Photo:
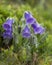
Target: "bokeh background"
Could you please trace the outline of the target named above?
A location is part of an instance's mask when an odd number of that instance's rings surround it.
[[[46,31],[47,35],[46,33],[46,37],[45,42],[43,39],[44,43],[44,45],[43,43],[40,47],[44,52],[45,53],[41,54],[42,53],[40,50],[40,53],[38,65],[52,65],[52,0],[0,0],[0,31],[3,31],[2,26],[2,25],[5,21],[7,17],[15,17],[16,21],[19,21],[21,18],[24,12],[24,11],[28,11],[32,12],[33,16],[37,19],[37,21],[43,25],[45,27]],[[17,57],[18,55],[19,54],[15,53],[12,52],[13,48],[12,46],[8,51],[8,49],[4,50],[2,47],[2,54],[0,51],[0,65],[22,65],[20,62],[22,61],[19,61]],[[25,48],[22,52],[22,56],[23,54],[25,58],[24,52],[25,54],[24,50],[25,52]],[[26,60],[23,58],[21,58],[21,60]],[[1,43],[1,38],[0,40],[0,45]],[[27,63],[26,65],[28,65]]]

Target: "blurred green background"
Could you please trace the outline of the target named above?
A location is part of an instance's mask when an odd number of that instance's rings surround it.
[[[43,57],[46,57],[44,59],[40,59],[38,65],[52,65],[52,0],[0,0],[0,29],[2,32],[2,25],[5,21],[7,17],[13,17],[17,20],[15,21],[19,21],[21,18],[24,12],[24,11],[28,11],[32,12],[33,16],[37,19],[38,22],[42,24],[45,28],[46,30],[46,34],[48,31],[47,37],[45,41],[43,46],[41,47],[43,48],[45,52],[43,52],[47,55]],[[4,52],[0,53],[0,65],[21,65],[17,57],[18,56],[15,52],[15,54],[12,52],[13,48],[12,46],[10,49],[11,50],[5,50]],[[44,47],[45,45],[46,49],[44,49]],[[21,51],[24,53],[26,52]]]

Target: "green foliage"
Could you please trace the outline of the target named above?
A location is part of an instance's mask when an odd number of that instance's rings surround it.
[[[15,23],[14,24],[14,31],[16,31],[12,34],[15,34],[14,40],[16,41],[13,41],[13,44],[11,48],[10,46],[10,48],[6,50],[2,48],[1,49],[2,52],[0,54],[0,65],[25,65],[26,63],[30,63],[35,60],[31,60],[34,58],[32,58],[33,56],[33,52],[38,53],[38,55],[39,57],[37,57],[37,59],[41,59],[39,58],[41,56],[47,61],[43,62],[43,61],[41,62],[45,64],[39,64],[42,65],[51,65],[49,63],[51,62],[48,60],[46,60],[51,58],[46,58],[50,55],[52,55],[52,11],[48,10],[45,10],[38,7],[36,8],[37,7],[34,8],[30,7],[27,3],[26,5],[22,5],[18,6],[19,5],[15,6],[17,5],[12,6],[10,5],[5,6],[7,5],[1,5],[0,8],[0,31],[3,32],[2,25],[6,20],[7,17],[12,17],[16,19]],[[35,35],[34,37],[34,41],[32,38],[28,40],[30,40],[29,42],[27,39],[23,39],[21,35],[18,35],[18,23],[20,23],[20,26],[22,24],[20,19],[22,18],[24,10],[25,12],[26,10],[32,12],[33,16],[36,18],[39,23],[40,23],[45,27],[46,33],[42,36],[37,35],[37,39]],[[0,44],[1,46],[1,42],[2,42],[0,37]],[[33,5],[34,2],[31,3]],[[28,2],[30,3],[30,0]],[[38,45],[36,45],[37,43]],[[38,48],[36,47],[38,46]],[[51,60],[52,62],[52,59]]]

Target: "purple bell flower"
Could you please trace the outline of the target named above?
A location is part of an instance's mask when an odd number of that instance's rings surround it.
[[[11,39],[12,37],[12,32],[10,31],[5,31],[3,34],[3,38],[6,39]]]
[[[30,30],[27,25],[26,25],[24,29],[22,31],[22,36],[26,38],[30,38],[31,34],[30,35]]]
[[[26,11],[25,10],[24,17],[25,19],[27,24],[32,24],[37,21],[36,20],[33,16],[32,16],[30,12]]]
[[[4,24],[3,23],[3,28],[6,30],[10,30],[10,27],[11,29],[13,22],[14,24],[14,20],[12,18],[8,18]]]
[[[30,12],[26,11],[24,13],[24,17],[25,19],[29,19],[32,15],[31,16]]]
[[[45,30],[40,24],[37,23],[33,23],[35,24],[32,24],[32,28],[34,29],[34,33],[37,34],[42,34],[46,31]]]

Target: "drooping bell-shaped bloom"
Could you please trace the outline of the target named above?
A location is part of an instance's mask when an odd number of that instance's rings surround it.
[[[8,30],[3,33],[3,38],[6,39],[11,39],[12,37],[12,31],[8,31]]]
[[[36,22],[36,20],[32,15],[30,12],[26,11],[25,10],[24,17],[25,19],[27,24],[34,24],[32,23]]]
[[[3,23],[3,27],[5,30],[9,30],[11,28],[14,21],[12,18],[8,18],[4,24]]]
[[[26,11],[24,13],[24,18],[27,19],[28,19],[32,16],[30,12]]]
[[[36,23],[35,23],[31,25],[33,26],[32,27],[33,29],[35,34],[42,34],[46,31],[45,30],[40,24]]]
[[[31,35],[30,30],[27,25],[26,25],[24,29],[22,31],[22,36],[26,38],[30,38]]]

